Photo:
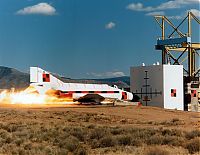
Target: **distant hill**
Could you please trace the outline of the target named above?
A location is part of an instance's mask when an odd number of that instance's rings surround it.
[[[15,69],[6,67],[0,66],[0,89],[8,89],[12,88],[21,89],[28,87],[29,83],[29,74],[21,72]]]
[[[109,78],[105,79],[95,79],[96,81],[100,81],[104,83],[113,84],[114,84],[121,88],[128,88],[130,85],[130,77],[126,76],[122,76],[122,77]]]
[[[124,77],[109,78],[103,79],[71,79],[63,77],[59,78],[61,80],[65,82],[77,83],[81,83],[96,84],[107,84],[113,86],[111,85],[116,85],[120,88],[129,88],[130,82],[130,77],[126,76],[122,76]]]
[[[14,88],[19,89],[23,89],[29,86],[29,75],[30,74],[21,72],[15,69],[2,66],[0,66],[0,89],[9,89]],[[130,79],[128,76],[112,78],[102,79],[72,79],[64,77],[59,77],[56,75],[54,75],[64,82],[76,83],[101,84],[116,85],[120,88],[125,88],[125,89],[129,88],[130,83]]]

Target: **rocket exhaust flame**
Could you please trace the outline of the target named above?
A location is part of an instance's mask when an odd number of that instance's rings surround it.
[[[17,92],[9,91],[4,91],[0,93],[0,104],[14,104],[31,105],[43,105],[68,104],[75,104],[72,99],[66,98],[59,98],[54,95],[49,93],[44,95],[38,94],[36,90],[32,87],[28,87],[26,90]]]

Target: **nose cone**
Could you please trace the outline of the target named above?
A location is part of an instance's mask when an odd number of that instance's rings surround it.
[[[133,94],[129,92],[127,94],[127,100],[133,100]]]

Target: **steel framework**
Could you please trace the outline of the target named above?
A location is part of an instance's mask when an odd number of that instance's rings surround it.
[[[196,24],[200,24],[200,20],[191,12],[188,12],[187,16],[176,26],[165,16],[154,16],[154,17],[156,21],[159,25],[161,29],[162,37],[157,40],[157,42],[156,49],[162,51],[162,64],[169,64],[176,65],[176,64],[180,65],[184,63],[185,61],[188,64],[184,65],[184,69],[186,76],[191,77],[199,77],[200,71],[200,67],[197,61],[200,60],[200,56],[199,52],[200,48],[200,43],[193,43],[192,40],[192,19],[193,19],[198,23]],[[184,24],[187,20],[187,31],[188,32],[184,33],[180,30],[180,26]],[[169,25],[172,30],[167,36],[166,34],[166,30],[169,30]],[[178,37],[174,36],[178,34]]]

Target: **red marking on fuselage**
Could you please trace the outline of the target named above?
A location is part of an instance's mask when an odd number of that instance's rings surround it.
[[[50,82],[50,74],[47,74],[43,73],[43,82]]]

